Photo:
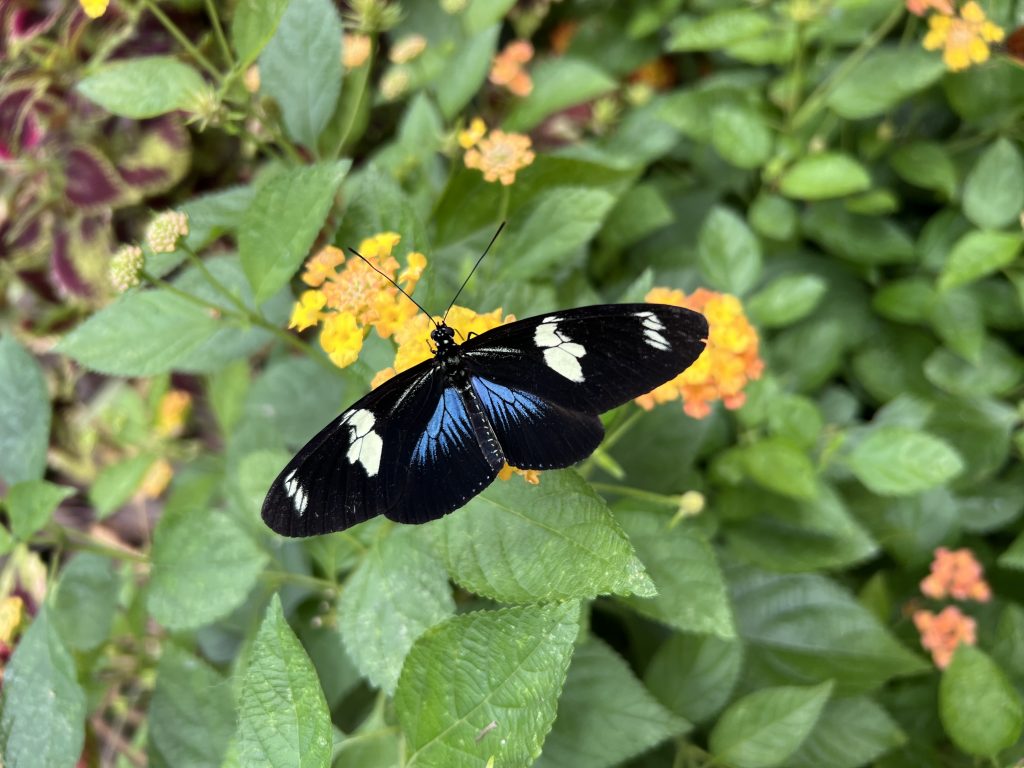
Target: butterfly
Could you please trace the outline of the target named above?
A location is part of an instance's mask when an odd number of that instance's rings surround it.
[[[430,334],[434,357],[400,373],[360,399],[312,438],[293,458],[271,485],[262,508],[263,521],[276,533],[299,538],[342,530],[381,514],[400,523],[425,523],[456,510],[489,485],[506,463],[522,469],[545,470],[568,467],[591,455],[605,434],[598,414],[620,405],[674,378],[700,357],[709,331],[705,316],[687,309],[662,304],[605,304],[551,312],[502,325],[459,343],[443,317]]]

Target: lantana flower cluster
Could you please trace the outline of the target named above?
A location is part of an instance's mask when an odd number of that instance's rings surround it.
[[[930,574],[921,583],[921,592],[927,596],[936,599],[972,600],[986,603],[991,597],[991,589],[984,578],[983,568],[969,549],[952,550],[940,546],[935,552]],[[913,612],[913,621],[921,636],[922,647],[931,652],[934,663],[942,670],[949,665],[957,648],[960,644],[974,645],[976,641],[976,621],[962,612],[957,606],[949,605],[937,614],[928,610],[920,609]]]
[[[647,302],[666,304],[693,309],[705,315],[709,324],[709,335],[706,348],[696,362],[672,380],[637,398],[635,402],[648,411],[656,405],[682,399],[684,411],[693,418],[705,418],[711,411],[711,404],[720,399],[727,409],[738,409],[745,401],[744,389],[749,382],[760,377],[765,365],[759,355],[759,341],[756,331],[747,318],[739,300],[731,295],[699,288],[687,297],[681,290],[655,287],[644,297]]]
[[[987,61],[990,56],[990,44],[1002,41],[1004,37],[1004,30],[989,20],[981,6],[973,0],[969,0],[958,9],[952,0],[906,0],[906,6],[911,13],[922,16],[929,11],[933,11],[929,18],[929,30],[922,43],[926,50],[943,50],[943,60],[949,70],[960,71]]]
[[[532,163],[535,158],[530,137],[524,134],[510,133],[495,129],[487,133],[487,126],[481,118],[477,117],[472,120],[468,128],[458,134],[458,143],[466,150],[464,161],[467,168],[481,170],[485,181],[492,182],[498,181],[506,187],[515,182],[516,173]]]
[[[337,367],[345,367],[357,360],[368,327],[372,326],[382,338],[389,338],[418,313],[417,307],[365,262],[355,257],[348,259],[341,250],[333,246],[326,246],[308,261],[301,280],[311,289],[304,292],[294,306],[289,327],[301,330],[320,324],[321,328],[320,344]],[[406,267],[400,271],[400,263],[391,253],[401,240],[398,234],[385,232],[363,240],[357,251],[377,269],[400,284],[407,293],[412,293],[427,262],[423,254],[413,251],[406,256]]]

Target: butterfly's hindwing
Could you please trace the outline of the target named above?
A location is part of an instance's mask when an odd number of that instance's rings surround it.
[[[600,443],[604,433],[602,424],[596,414],[573,410],[525,391],[502,386],[479,375],[472,375],[471,381],[489,419],[508,463],[522,469],[552,469],[570,466],[589,456]]]
[[[514,392],[527,393],[573,410],[597,414],[622,404],[675,377],[695,361],[703,350],[709,327],[701,314],[671,305],[646,304],[627,304],[584,307],[537,316],[499,327],[471,339],[460,347],[468,370]]]

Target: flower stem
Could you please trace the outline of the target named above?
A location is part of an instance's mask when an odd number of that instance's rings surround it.
[[[177,41],[215,80],[220,81],[223,76],[195,46],[188,39],[176,24],[151,0],[141,0],[142,3],[160,22]]]
[[[659,504],[673,508],[679,507],[679,497],[657,493],[633,487],[613,484],[594,482],[590,484],[593,489],[603,493],[609,493]]]
[[[234,68],[235,62],[229,46],[226,39],[218,14],[214,5],[213,0],[205,0],[206,9],[223,55],[230,68]]]

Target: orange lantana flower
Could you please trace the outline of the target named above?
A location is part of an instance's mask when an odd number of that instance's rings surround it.
[[[191,395],[183,390],[171,390],[163,395],[158,406],[156,422],[156,432],[162,436],[169,437],[177,436],[182,432],[192,401]]]
[[[534,49],[531,43],[525,40],[519,40],[509,43],[495,58],[488,78],[493,84],[505,87],[513,94],[520,97],[528,95],[533,90],[533,82],[523,66],[531,60],[534,54]]]
[[[956,12],[952,0],[906,0],[905,3],[908,11],[918,16],[923,16],[927,10],[932,9],[944,15],[952,15]]]
[[[935,550],[935,556],[931,566],[931,574],[920,583],[921,590],[926,596],[938,599],[949,597],[959,600],[974,600],[986,603],[991,597],[991,589],[985,580],[982,566],[976,559],[971,551],[966,548],[952,551],[944,547],[940,547]]]
[[[513,184],[517,172],[532,163],[535,158],[530,137],[524,134],[506,133],[500,130],[494,130],[486,137],[478,141],[475,146],[467,150],[463,160],[467,168],[482,170],[485,181],[491,182],[498,181],[507,186]]]
[[[343,47],[342,62],[344,67],[348,70],[355,69],[365,64],[370,55],[372,47],[372,42],[369,36],[358,34],[345,33],[343,37]]]
[[[933,660],[938,668],[945,669],[949,664],[957,647],[961,644],[974,645],[976,641],[976,623],[974,619],[967,616],[954,606],[949,606],[937,615],[927,610],[914,611],[913,621],[921,635],[921,646],[931,652]]]
[[[656,404],[682,399],[684,411],[693,418],[703,418],[710,413],[710,403],[720,399],[728,409],[740,408],[745,401],[744,389],[749,381],[760,377],[764,366],[758,352],[759,339],[755,330],[744,314],[742,306],[736,297],[700,288],[688,297],[682,291],[665,288],[653,288],[646,296],[645,301],[689,308],[703,313],[709,321],[709,334],[707,347],[696,362],[672,380],[637,398],[636,402],[648,411]]]

